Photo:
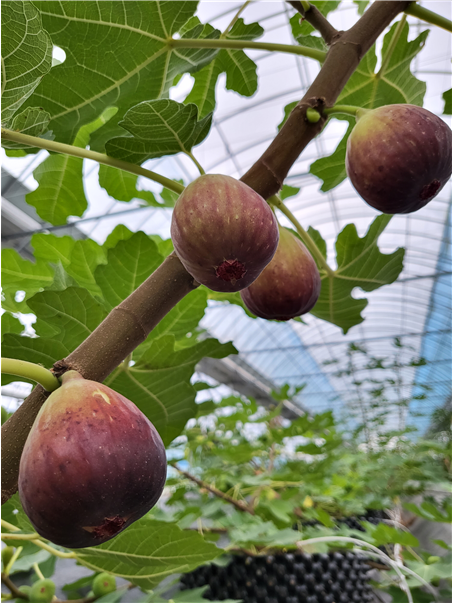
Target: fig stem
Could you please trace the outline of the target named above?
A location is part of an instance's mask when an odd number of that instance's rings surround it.
[[[76,146],[43,139],[2,128],[1,133],[2,139],[20,143],[31,147],[35,147],[76,157],[90,159],[102,164],[148,178],[179,194],[184,190],[184,186],[177,182],[161,175],[129,162],[111,157],[107,155]]]
[[[315,242],[292,213],[281,200],[277,195],[273,195],[268,201],[283,213],[292,223],[295,227],[301,239],[315,259],[319,268],[326,272],[331,277],[335,276],[334,270],[329,266]]]
[[[194,155],[190,152],[186,152],[186,155],[191,159],[198,169],[201,175],[205,175],[205,171]]]
[[[359,111],[363,111],[367,112],[368,110],[359,107],[348,105],[335,105],[328,108],[323,109],[323,115],[330,115],[338,113],[343,114],[351,115],[356,117]]]
[[[40,537],[37,533],[25,534],[18,534],[2,533],[1,535],[1,539],[4,540],[34,540]]]
[[[310,10],[311,6],[309,2],[310,1],[304,0],[300,0],[302,6],[305,11],[306,12]]]
[[[421,6],[415,2],[412,2],[409,6],[404,12],[409,15],[416,17],[419,19],[444,29],[447,31],[452,32],[452,22],[446,18],[432,11]]]
[[[374,76],[379,80],[385,73],[394,51],[397,45],[405,25],[407,17],[406,14],[402,14],[401,19],[397,25],[392,38],[388,47],[386,53],[384,57],[379,72]]]
[[[49,552],[53,555],[62,558],[76,558],[76,554],[72,552],[68,553],[63,552],[58,550],[39,539],[37,538],[30,541],[37,546]],[[1,526],[11,532],[17,532],[21,529],[2,519],[1,520]]]
[[[171,38],[168,42],[169,48],[206,48],[217,49],[262,50],[273,52],[280,52],[304,56],[310,58],[317,60],[322,63],[326,57],[326,52],[316,49],[303,46],[295,45],[278,44],[265,42],[258,42],[246,40],[236,40],[220,38],[221,39],[193,39],[183,38],[177,39]]]
[[[20,555],[23,549],[22,545],[21,547],[17,547],[12,557],[4,569],[3,573],[7,576],[8,576],[14,564]]]
[[[309,123],[317,123],[321,118],[321,116],[319,112],[311,107],[308,107],[306,111],[306,117]]]
[[[40,580],[44,580],[45,578],[40,568],[39,567],[38,563],[34,562],[36,563],[33,563],[33,569]]]
[[[51,371],[39,365],[30,362],[8,358],[1,358],[1,372],[4,373],[21,377],[26,378],[41,384],[44,389],[49,392],[55,391],[61,384],[59,381]]]

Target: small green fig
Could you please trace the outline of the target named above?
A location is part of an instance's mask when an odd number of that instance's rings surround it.
[[[116,590],[116,580],[114,576],[105,572],[98,575],[94,578],[92,588],[94,596],[100,597]]]
[[[34,583],[31,588],[29,596],[31,603],[50,603],[52,599],[55,594],[55,585],[53,581],[49,579],[41,579]]]
[[[187,186],[176,202],[172,216],[171,235],[176,253],[186,270],[200,283],[215,291],[228,292],[235,292],[249,286],[259,275],[275,254],[278,242],[278,231],[276,219],[270,207],[262,197],[244,183],[228,176],[211,174],[200,177]]]
[[[30,596],[31,590],[32,587],[28,585],[23,585],[19,586],[18,590],[29,596]]]
[[[94,547],[112,538],[150,510],[162,494],[166,476],[166,458],[164,445],[156,429],[143,413],[130,401],[105,385],[84,379],[76,371],[67,371],[62,378],[62,385],[50,395],[38,414],[25,444],[19,467],[19,496],[25,511],[38,534],[55,543],[69,548]]]
[[[356,190],[367,203],[379,211],[390,214],[414,212],[423,207],[436,196],[450,178],[452,171],[452,131],[444,121],[429,111],[418,106],[402,104],[394,104],[380,107],[371,111],[364,110],[358,111],[357,122],[347,142],[346,161],[347,174]]]
[[[3,563],[3,567],[5,568],[11,560],[13,556],[15,551],[14,547],[9,546],[5,546],[1,551],[1,558]]]
[[[271,261],[256,280],[247,288],[240,292],[243,302],[252,313],[259,317],[267,319],[286,320],[302,315],[310,311],[316,303],[320,294],[321,284],[320,275],[314,260],[305,246],[290,230],[280,227],[279,244],[275,255]]]

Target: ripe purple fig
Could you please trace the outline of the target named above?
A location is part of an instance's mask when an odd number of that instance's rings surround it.
[[[245,184],[229,176],[208,174],[200,177],[187,186],[176,202],[172,218],[171,235],[176,253],[187,271],[200,283],[215,291],[234,292],[249,286],[259,275],[275,254],[278,243],[278,229],[276,219],[271,209],[262,197]]]
[[[109,540],[145,514],[153,507],[161,495],[166,480],[166,457],[164,445],[154,426],[133,403],[105,385],[84,379],[75,370],[63,374],[61,387],[52,393],[38,414],[28,437],[21,457],[19,473],[19,496],[25,512],[38,533],[56,544],[71,548],[95,546]]]
[[[304,314],[310,311],[316,303],[320,294],[321,284],[320,275],[314,260],[305,246],[290,230],[280,227],[280,233],[279,244],[275,256],[254,283],[240,293],[243,301],[249,310],[257,316],[266,319],[287,320]]]
[[[358,110],[357,123],[347,142],[346,163],[347,174],[356,190],[369,205],[382,212],[392,214],[413,212],[423,207],[436,196],[450,178],[452,171],[452,131],[445,122],[427,110],[414,105],[397,104],[380,107],[374,110]]]

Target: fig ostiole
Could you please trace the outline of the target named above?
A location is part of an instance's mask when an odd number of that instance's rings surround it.
[[[278,242],[278,229],[275,215],[265,200],[247,185],[229,176],[209,174],[198,178],[186,187],[176,202],[173,213],[171,227],[171,236],[176,253],[187,271],[200,283],[215,291],[226,292],[235,292],[249,286],[259,275],[275,254]]]
[[[409,213],[419,210],[435,197],[450,178],[452,171],[452,131],[444,121],[426,109],[414,105],[402,104],[384,106],[373,110],[358,111],[357,122],[347,142],[346,161],[347,173],[354,187],[362,198],[370,205],[381,212],[390,214]]]
[[[243,302],[252,313],[261,318],[285,321],[302,315],[310,311],[316,303],[320,294],[321,282],[319,271],[315,262],[305,245],[288,229],[280,227],[280,235],[278,248],[274,257],[252,285],[240,292]]]
[[[36,530],[40,535],[56,544],[71,548],[96,546],[112,538],[150,510],[158,500],[163,490],[166,478],[166,455],[163,443],[156,429],[143,413],[129,400],[105,385],[85,379],[76,371],[68,371],[62,377],[62,385],[50,395],[38,414],[26,442],[20,462],[18,487],[20,499],[25,512]]]

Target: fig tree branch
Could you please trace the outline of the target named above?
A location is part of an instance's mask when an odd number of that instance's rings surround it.
[[[224,493],[220,490],[209,484],[199,479],[193,475],[179,468],[176,463],[169,463],[170,465],[187,478],[195,483],[202,488],[209,491],[216,496],[224,500],[234,506],[239,510],[254,515],[255,513],[253,509],[246,504],[231,497]]]
[[[321,114],[322,107],[332,107],[362,58],[375,42],[378,37],[397,15],[408,7],[409,1],[376,1],[349,30],[339,33],[331,45],[322,68],[305,95],[291,113],[285,123],[268,148],[263,154],[241,179],[262,196],[267,199],[280,190],[290,169],[309,142],[320,133],[324,126],[325,118],[312,125],[306,118],[307,107],[317,108]]]
[[[329,22],[323,14],[314,6],[307,3],[309,8],[305,8],[303,3],[297,0],[293,1],[288,0],[288,3],[300,13],[303,19],[310,23],[316,30],[318,30],[327,45],[330,45],[334,39],[339,33]]]
[[[411,2],[404,12],[409,15],[416,17],[419,19],[444,29],[447,31],[452,32],[452,21],[422,6],[421,6],[415,2]]]
[[[409,1],[378,1],[371,5],[360,20],[348,31],[340,33],[331,45],[323,66],[313,83],[291,114],[283,127],[269,147],[241,179],[245,183],[266,199],[279,192],[287,174],[303,149],[323,128],[326,118],[322,118],[317,124],[310,124],[305,117],[308,106],[319,109],[333,106],[342,90],[364,55],[394,18],[409,6]],[[61,374],[70,368],[75,369],[86,378],[101,381],[107,377],[175,305],[197,285],[173,253],[162,264],[140,287],[106,317],[104,322],[67,358],[55,365]],[[37,413],[47,397],[42,387],[38,386],[2,427],[2,503],[17,491],[18,470],[22,450]],[[94,159],[108,162],[112,166],[146,176],[143,168],[99,154]],[[39,143],[41,148],[47,148],[50,142],[28,136],[31,147]],[[23,135],[8,131],[8,139],[24,142]],[[78,156],[85,157],[86,149],[75,148]],[[173,180],[163,185],[175,191]],[[63,146],[53,142],[56,147],[49,149],[62,151]],[[64,152],[75,149],[69,145],[64,145]],[[144,326],[140,323],[145,316]]]
[[[138,165],[122,160],[111,157],[107,155],[76,146],[49,140],[28,135],[2,128],[1,133],[2,139],[19,143],[23,145],[47,150],[76,157],[90,159],[102,164],[129,172],[136,175],[143,176],[158,183],[172,191],[180,194],[184,189],[183,185],[159,174],[146,169]]]
[[[27,600],[29,600],[29,597],[23,592],[18,589],[11,579],[7,575],[2,572],[1,575],[1,580],[4,585],[9,589],[12,594],[16,598]]]
[[[176,255],[172,252],[161,265],[143,284],[118,306],[112,310],[106,318],[88,338],[65,359],[55,364],[55,374],[59,376],[71,368],[86,378],[101,382],[140,344],[167,313],[186,295],[198,286],[197,282],[188,274]],[[49,395],[39,384],[24,402],[2,426],[2,503],[9,499],[17,490],[17,480],[21,453],[29,432],[37,414]]]

